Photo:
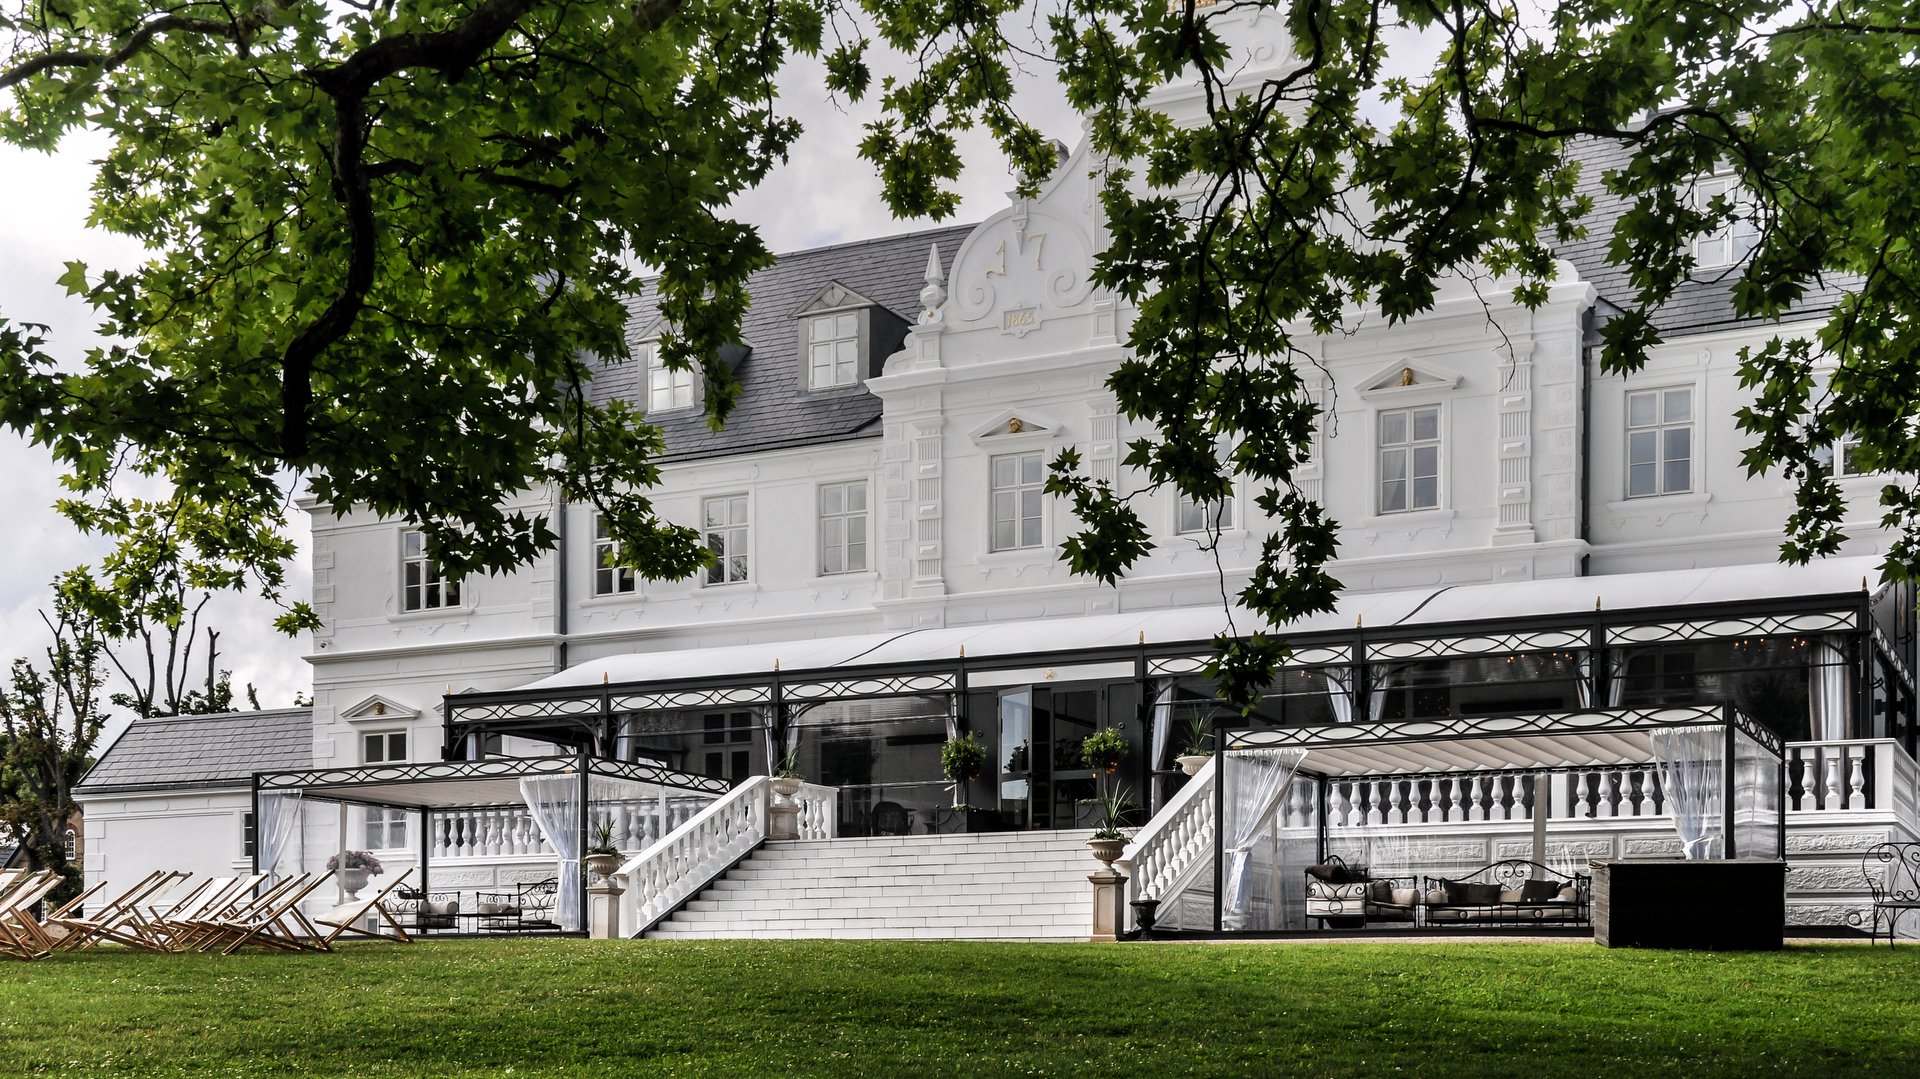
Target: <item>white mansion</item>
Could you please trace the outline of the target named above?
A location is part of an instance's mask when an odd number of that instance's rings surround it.
[[[745,394],[725,431],[705,428],[698,380],[655,364],[660,323],[644,300],[631,320],[632,362],[600,370],[591,390],[642,402],[669,445],[655,501],[664,517],[704,529],[718,560],[699,580],[653,582],[610,567],[594,514],[547,493],[515,506],[554,521],[561,546],[521,572],[449,582],[400,523],[312,506],[313,709],[136,723],[84,785],[87,874],[120,880],[163,866],[233,876],[254,857],[254,773],[558,753],[643,762],[739,785],[786,753],[826,798],[827,834],[895,842],[952,831],[1085,833],[1093,776],[1079,761],[1079,741],[1099,725],[1119,725],[1133,745],[1123,776],[1156,809],[1179,790],[1177,714],[1207,713],[1212,694],[1190,661],[1228,621],[1220,602],[1246,579],[1267,528],[1247,491],[1216,507],[1181,503],[1170,490],[1138,494],[1157,547],[1115,588],[1071,575],[1057,549],[1075,525],[1067,506],[1040,491],[1046,461],[1072,445],[1098,477],[1138,490],[1119,458],[1140,431],[1117,414],[1105,380],[1126,352],[1128,304],[1092,286],[1088,269],[1107,238],[1083,146],[1035,199],[1016,199],[982,223],[791,253],[751,279],[753,307],[729,360]],[[1775,563],[1790,487],[1741,468],[1736,354],[1776,329],[1731,321],[1725,284],[1702,279],[1659,316],[1665,340],[1643,371],[1625,378],[1598,370],[1595,329],[1627,286],[1603,261],[1609,218],[1597,159],[1586,170],[1600,203],[1589,239],[1565,248],[1558,281],[1537,310],[1513,306],[1505,290],[1454,282],[1422,317],[1316,342],[1325,415],[1305,483],[1341,524],[1342,610],[1288,630],[1302,649],[1256,717],[1271,726],[1732,703],[1785,742],[1791,901],[1798,921],[1837,922],[1855,898],[1859,848],[1915,834],[1912,594],[1878,584],[1877,478],[1853,475],[1844,445],[1832,457],[1853,505],[1846,556],[1797,570]],[[554,858],[520,810],[495,807],[433,813],[357,805],[337,818],[309,810],[294,858],[309,868],[339,845],[370,849],[393,869],[432,856],[431,888],[457,891],[554,875]],[[1644,768],[1563,769],[1552,808],[1580,856],[1673,849]],[[1521,789],[1496,777],[1385,795],[1403,838],[1446,834],[1451,864],[1473,866],[1518,850]],[[962,727],[988,744],[988,774],[954,793],[940,772],[941,744]],[[1703,279],[1743,257],[1740,236],[1698,238]],[[662,840],[663,820],[612,819],[630,855]],[[1194,107],[1175,90],[1163,107]]]

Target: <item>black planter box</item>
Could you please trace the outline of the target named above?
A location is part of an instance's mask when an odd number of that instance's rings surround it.
[[[1711,950],[1779,950],[1783,944],[1785,917],[1785,861],[1743,860],[1623,860],[1593,862],[1593,918],[1596,942],[1607,947],[1675,948]]]

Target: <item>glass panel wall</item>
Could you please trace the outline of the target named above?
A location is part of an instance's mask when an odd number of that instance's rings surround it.
[[[1619,704],[1626,707],[1659,707],[1728,701],[1787,741],[1859,737],[1852,716],[1854,674],[1851,641],[1811,635],[1700,640],[1626,650],[1614,657]]]
[[[1438,659],[1401,663],[1377,663],[1369,666],[1371,716],[1383,720],[1426,719],[1454,716],[1565,712],[1583,708],[1581,663],[1577,652],[1539,652]]]
[[[617,719],[615,757],[621,760],[656,760],[677,771],[738,782],[755,775],[768,774],[766,731],[763,710],[754,708],[729,708],[627,713]]]

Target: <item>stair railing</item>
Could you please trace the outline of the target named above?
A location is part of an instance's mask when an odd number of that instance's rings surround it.
[[[622,866],[615,875],[625,886],[622,923],[635,938],[647,932],[766,840],[770,782],[766,776],[756,776],[743,782]]]
[[[1114,865],[1128,877],[1126,888],[1127,909],[1125,915],[1128,927],[1132,929],[1136,910],[1131,904],[1137,900],[1165,900],[1184,888],[1201,868],[1212,863],[1215,827],[1213,797],[1217,757],[1209,759],[1178,793],[1136,834]]]

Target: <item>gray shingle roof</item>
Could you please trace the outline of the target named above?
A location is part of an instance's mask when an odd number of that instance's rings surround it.
[[[100,758],[76,790],[81,794],[145,788],[247,786],[254,771],[312,768],[312,710],[300,708],[136,720]]]
[[[1596,140],[1584,140],[1574,145],[1571,152],[1583,163],[1578,190],[1594,199],[1594,209],[1587,219],[1587,238],[1558,247],[1558,253],[1577,267],[1583,279],[1593,283],[1603,302],[1596,316],[1596,325],[1607,320],[1610,304],[1624,308],[1633,302],[1635,291],[1624,268],[1607,264],[1605,257],[1615,224],[1629,207],[1627,201],[1607,192],[1602,181],[1606,172],[1626,166],[1634,151],[1634,147]],[[1737,322],[1732,303],[1732,287],[1737,277],[1737,267],[1730,270],[1697,270],[1698,279],[1681,285],[1670,300],[1653,315],[1654,326],[1665,335],[1673,336]],[[1832,306],[1844,294],[1845,279],[1835,279],[1824,289],[1813,290],[1792,308],[1792,315],[1815,315]]]
[[[816,393],[803,390],[798,378],[799,329],[795,314],[831,281],[869,299],[910,324],[916,320],[929,246],[937,245],[948,270],[961,242],[976,226],[969,224],[790,253],[748,278],[752,305],[743,322],[742,336],[752,350],[734,369],[743,385],[741,399],[721,432],[710,431],[699,408],[653,416],[665,434],[668,459],[706,457],[880,435],[881,401],[862,386]],[[617,398],[645,404],[644,371],[636,363],[598,364],[588,392],[597,403]],[[651,329],[658,315],[651,283],[634,305],[628,331],[631,341]]]

